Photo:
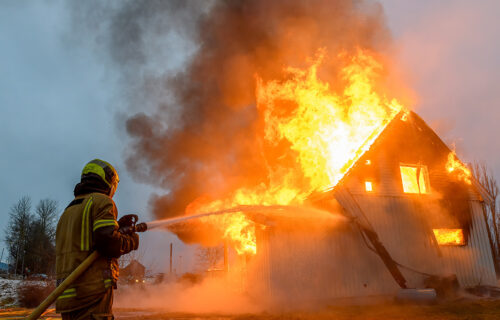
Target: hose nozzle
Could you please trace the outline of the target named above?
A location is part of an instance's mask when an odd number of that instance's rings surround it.
[[[148,228],[146,223],[140,223],[135,225],[135,231],[138,232],[145,232]]]

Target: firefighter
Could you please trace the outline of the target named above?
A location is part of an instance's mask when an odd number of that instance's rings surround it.
[[[113,319],[112,311],[113,291],[116,287],[119,272],[117,260],[120,256],[138,248],[139,238],[136,233],[128,234],[119,233],[120,224],[126,223],[127,215],[117,222],[117,209],[112,198],[116,190],[119,179],[117,172],[110,164],[102,160],[96,159],[86,164],[81,175],[81,182],[76,185],[74,189],[75,198],[68,205],[59,220],[56,232],[56,272],[58,284],[62,282],[65,278],[95,250],[101,253],[99,257],[88,270],[83,273],[73,284],[60,295],[56,301],[56,311],[62,314],[62,319]]]

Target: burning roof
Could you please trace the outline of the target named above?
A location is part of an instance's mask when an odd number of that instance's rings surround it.
[[[387,98],[384,92],[379,92],[378,82],[384,69],[376,54],[366,50],[358,49],[355,53],[349,54],[342,52],[335,57],[341,66],[338,80],[341,84],[338,89],[332,88],[329,83],[320,79],[318,75],[318,70],[326,55],[324,51],[320,51],[307,69],[289,68],[284,70],[284,80],[275,80],[266,82],[257,76],[257,108],[259,120],[256,125],[254,140],[260,143],[255,151],[261,164],[265,166],[267,174],[263,180],[253,186],[241,187],[215,198],[208,196],[199,197],[186,208],[186,215],[233,207],[239,205],[299,205],[304,203],[311,193],[329,189],[335,186],[390,122],[404,108],[394,99]],[[222,237],[233,241],[237,251],[255,253],[254,225],[242,214],[208,217],[202,219],[203,223],[219,226],[222,230]]]
[[[405,137],[412,132],[420,132],[419,136],[408,142],[406,149],[416,149],[409,156],[410,162],[423,161],[428,164],[433,176],[438,172],[449,172],[451,181],[463,182],[468,185],[474,181],[467,173],[468,168],[459,161],[456,156],[426,124],[418,115],[402,108],[398,113],[385,120],[380,122],[380,126],[375,128],[358,150],[352,153],[354,158],[346,165],[347,171],[340,175],[337,184],[321,190],[309,189],[310,194],[300,194],[304,198],[299,198],[284,204],[301,205],[305,203],[317,203],[323,199],[335,202],[336,195],[328,191],[350,179],[351,173],[357,174],[360,168],[366,167],[367,163],[371,165],[371,160],[366,160],[373,156],[374,150],[386,147],[388,141],[393,144],[400,139],[393,139],[397,136]],[[304,219],[304,208],[301,213],[294,212],[292,206],[289,213],[298,219],[290,219],[291,216],[275,214],[268,215],[265,211],[274,206],[264,207],[253,206],[244,212],[234,215],[208,217],[194,223],[190,223],[190,227],[184,230],[193,230],[192,225],[197,225],[198,232],[205,233],[209,228],[208,237],[212,245],[223,239],[229,240],[236,248],[239,253],[255,254],[256,250],[255,241],[255,227],[275,226],[288,227],[294,225],[313,226],[308,219]],[[213,209],[220,209],[225,203],[229,207],[241,204],[232,200],[228,202],[219,201],[213,202],[201,202],[202,211],[210,211],[210,207],[203,207],[207,203],[214,205]],[[248,193],[253,197],[248,200],[244,198],[238,199],[251,205],[261,204],[257,193]],[[425,145],[435,145],[429,150],[439,149],[446,157],[442,157],[437,154],[429,154],[423,157],[417,154],[429,153]],[[332,209],[332,203],[328,206],[332,214],[340,212],[349,208],[342,209],[338,206]],[[322,217],[320,213],[311,208],[309,212],[313,219]],[[389,144],[392,153],[398,150],[405,154],[404,148]],[[434,188],[440,189],[439,184],[442,178],[434,179]],[[453,197],[460,196],[456,189],[452,189]],[[178,234],[183,227],[179,226],[174,229]],[[462,179],[465,174],[469,177],[470,181]],[[481,194],[481,189],[473,188],[473,189]],[[403,133],[402,129],[411,131]],[[273,205],[273,202],[267,204],[264,200],[264,204]],[[459,219],[469,219],[464,216]],[[451,157],[454,162],[449,162]],[[425,188],[431,188],[428,184]],[[452,164],[454,169],[450,170]]]

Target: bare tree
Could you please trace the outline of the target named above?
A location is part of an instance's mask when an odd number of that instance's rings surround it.
[[[489,220],[491,220],[490,227],[493,231],[495,246],[495,250],[498,254],[499,250],[499,245],[500,243],[498,227],[499,222],[498,219],[498,208],[497,201],[499,193],[499,188],[496,179],[492,173],[484,162],[474,162],[471,166],[473,176],[486,190],[489,194],[492,200],[491,202],[486,204],[487,210],[489,214]]]
[[[41,227],[50,238],[51,240],[55,240],[55,226],[57,215],[58,206],[56,201],[51,199],[46,198],[39,201],[39,202],[36,208],[36,214]]]
[[[44,273],[49,274],[54,272],[55,258],[55,222],[57,215],[57,204],[54,200],[44,199],[39,202],[35,210],[35,214],[32,214],[32,208],[30,196],[24,196],[12,206],[9,215],[9,221],[6,230],[5,242],[7,243],[9,254],[11,259],[14,263],[14,273],[20,273],[25,274],[25,271],[37,273]]]
[[[27,241],[29,237],[30,229],[33,220],[33,216],[31,213],[31,198],[28,196],[24,196],[12,206],[9,212],[9,221],[5,233],[6,234],[5,238],[12,261],[15,261],[14,268],[14,273],[23,273],[27,246]]]
[[[40,200],[35,209],[35,218],[30,229],[30,236],[28,240],[29,247],[27,250],[29,258],[29,262],[30,270],[35,273],[53,273],[55,264],[55,233],[56,231],[55,224],[57,216],[57,203],[55,200],[47,199]]]
[[[224,255],[224,250],[222,246],[204,247],[200,246],[196,251],[196,259],[198,266],[205,270],[214,269],[218,266]]]

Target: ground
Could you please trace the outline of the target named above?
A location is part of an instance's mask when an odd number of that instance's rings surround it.
[[[469,320],[482,319],[487,320],[500,319],[500,300],[457,300],[457,301],[428,305],[413,305],[391,304],[363,306],[329,307],[319,311],[297,312],[283,312],[233,315],[229,314],[195,314],[133,309],[115,309],[115,319],[166,319],[179,320],[184,319],[195,320],[214,320],[218,319],[231,320],[274,320],[293,319],[300,320],[317,319],[321,320],[332,319],[345,320],[349,319],[358,320],[404,320],[408,319],[423,320]],[[11,309],[0,309],[0,319],[20,319],[28,314],[31,310],[10,308]],[[43,319],[59,319],[58,315],[54,314],[52,309],[50,313],[46,315]]]
[[[0,308],[4,307],[8,307],[14,305],[16,305],[17,301],[16,293],[17,287],[21,280],[9,280],[1,278],[0,279]]]
[[[312,311],[267,312],[247,314],[188,313],[170,312],[166,310],[114,308],[115,319],[131,320],[136,319],[166,319],[179,320],[184,319],[195,320],[213,320],[217,319],[232,320],[282,320],[286,319],[299,320],[317,319],[356,320],[445,320],[469,320],[482,319],[487,320],[500,319],[500,299],[479,299],[470,296],[446,302],[442,302],[429,305],[405,304],[392,303],[351,306],[332,306]],[[10,280],[0,279],[0,319],[21,319],[30,313],[32,309],[16,308],[15,288],[20,280]],[[59,315],[55,314],[53,309],[49,309],[42,319],[60,319]]]

